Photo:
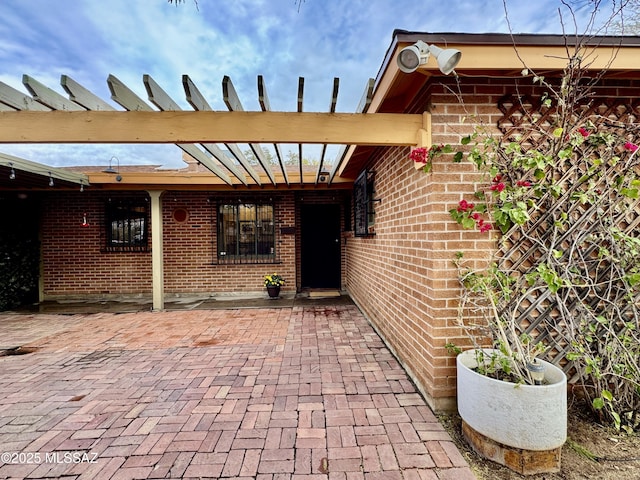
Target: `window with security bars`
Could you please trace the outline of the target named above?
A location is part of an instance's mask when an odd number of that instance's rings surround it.
[[[375,234],[375,214],[374,203],[378,200],[374,199],[375,194],[374,189],[374,173],[365,169],[354,182],[353,196],[354,216],[354,236],[369,236]]]
[[[134,201],[111,201],[107,204],[105,217],[106,221],[106,250],[119,252],[138,251],[148,251],[148,205],[146,202]]]
[[[218,263],[273,263],[276,258],[274,208],[273,204],[262,204],[250,203],[230,204],[224,203],[218,205],[217,257]]]

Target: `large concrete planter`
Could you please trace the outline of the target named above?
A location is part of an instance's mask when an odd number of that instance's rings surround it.
[[[457,390],[458,410],[463,422],[465,437],[480,454],[522,473],[539,473],[559,470],[560,452],[567,435],[567,377],[562,370],[547,362],[543,362],[545,369],[545,385],[520,385],[493,379],[477,373],[473,370],[477,365],[473,349],[457,355]],[[548,465],[540,465],[540,457],[545,461]]]

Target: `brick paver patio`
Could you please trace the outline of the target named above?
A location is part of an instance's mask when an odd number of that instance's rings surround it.
[[[21,345],[37,348],[32,354],[0,356],[0,478],[130,479],[135,478],[237,478],[269,480],[288,479],[380,479],[467,480],[476,479],[467,464],[403,370],[355,306],[338,306],[181,311],[82,315],[30,315],[0,314],[0,344],[5,348]]]

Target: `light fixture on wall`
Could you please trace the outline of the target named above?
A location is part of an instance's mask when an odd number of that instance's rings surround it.
[[[11,162],[9,162],[10,171],[9,178],[11,180],[15,180],[16,176],[16,175],[15,171],[13,167],[13,163]]]
[[[420,40],[412,45],[404,48],[399,53],[397,59],[398,66],[403,73],[411,73],[416,71],[419,66],[426,63],[432,53],[436,59],[440,71],[446,75],[450,74],[454,69],[461,59],[462,53],[456,49],[443,49],[434,45],[430,45]]]
[[[51,172],[47,172],[49,173],[49,184],[48,182],[49,187],[53,187],[54,185],[54,180]]]
[[[122,179],[122,177],[119,173],[119,158],[113,155],[109,161],[109,166],[101,172],[104,172],[102,173],[116,174],[116,181],[120,182]],[[115,160],[117,165],[117,169],[113,167],[113,161]]]
[[[118,157],[114,156],[113,155],[109,161],[109,165],[105,170],[104,168],[103,173],[106,173],[115,174],[119,173],[119,161]],[[116,170],[113,166],[113,161],[116,160],[117,164],[117,168]]]
[[[90,225],[88,221],[87,220],[87,216],[86,212],[84,213],[83,214],[83,220],[81,224],[81,227],[89,227]]]

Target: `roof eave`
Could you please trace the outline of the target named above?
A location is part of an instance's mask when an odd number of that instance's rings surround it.
[[[427,82],[430,77],[445,76],[437,68],[436,62],[432,59],[412,74],[402,73],[396,64],[395,58],[401,49],[418,41],[449,48],[457,48],[463,52],[462,59],[456,69],[457,74],[515,77],[522,77],[524,69],[549,76],[560,75],[577,45],[585,46],[584,61],[585,69],[597,72],[605,70],[616,76],[640,78],[640,71],[637,61],[640,50],[640,36],[603,36],[585,37],[551,34],[514,34],[484,33],[480,34],[415,32],[396,29],[375,80],[372,100],[368,111],[372,113],[383,111],[401,111],[398,106],[389,106],[385,101],[392,91],[409,86],[414,91],[418,90],[417,84]],[[353,149],[343,163],[340,173],[345,173],[352,158],[371,150],[366,146]]]

